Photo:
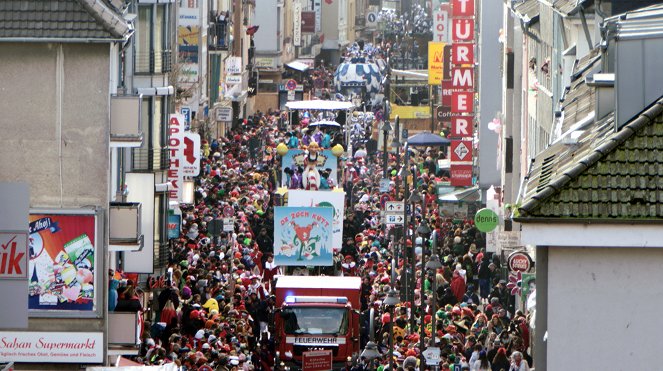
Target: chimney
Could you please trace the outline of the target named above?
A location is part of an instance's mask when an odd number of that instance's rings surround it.
[[[615,73],[596,73],[592,75],[589,75],[586,79],[586,84],[591,87],[595,87],[595,120],[598,121],[615,111]]]

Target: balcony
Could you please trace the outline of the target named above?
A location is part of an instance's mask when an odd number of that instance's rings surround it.
[[[111,147],[139,147],[142,145],[143,137],[141,118],[141,100],[143,98],[139,95],[130,95],[126,96],[111,96],[111,112],[110,116],[111,120],[110,131]]]
[[[143,246],[143,237],[141,233],[141,204],[134,202],[111,202],[109,206],[109,228],[110,232],[109,241],[109,251],[139,251]]]
[[[135,74],[159,74],[169,72],[172,70],[172,52],[169,50],[164,50],[160,51],[138,52],[135,56]]]
[[[229,50],[230,43],[228,29],[228,19],[224,16],[220,16],[211,18],[217,20],[211,23],[209,28],[208,43],[208,47],[210,51],[225,51]]]
[[[134,172],[148,172],[162,170],[167,170],[169,167],[169,156],[167,148],[158,149],[132,148],[132,168]]]

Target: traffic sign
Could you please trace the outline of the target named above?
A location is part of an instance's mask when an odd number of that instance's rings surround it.
[[[376,27],[377,23],[377,14],[374,12],[369,12],[366,16],[366,26],[370,28],[372,28]]]
[[[297,87],[297,82],[293,79],[289,79],[286,83],[285,87],[286,87],[287,90],[294,91]]]
[[[404,225],[404,216],[402,215],[394,215],[386,214],[385,224],[390,225]]]
[[[379,188],[381,193],[385,193],[389,191],[389,187],[390,181],[388,178],[384,178],[380,180],[380,183]]]
[[[385,213],[387,216],[390,215],[400,215],[402,216],[404,212],[405,206],[403,201],[389,201],[385,203]]]
[[[439,365],[440,361],[440,348],[432,347],[428,347],[427,349],[422,352],[426,361],[426,365],[432,366],[436,366]]]
[[[233,218],[223,218],[223,231],[226,232],[234,232],[234,227],[235,219]]]
[[[181,113],[184,115],[186,124],[190,124],[191,114],[191,109],[188,107],[182,107],[181,109]]]

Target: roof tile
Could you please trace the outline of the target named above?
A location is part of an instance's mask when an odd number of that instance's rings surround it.
[[[112,34],[110,29],[107,29],[93,17],[94,10],[89,11],[77,0],[0,0],[0,41],[4,38],[18,38],[22,37],[71,39],[72,41],[92,38],[97,39],[115,39],[117,35]],[[107,15],[112,17],[110,13]]]

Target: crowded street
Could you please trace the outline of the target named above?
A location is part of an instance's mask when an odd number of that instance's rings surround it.
[[[274,328],[275,310],[282,304],[276,302],[274,287],[280,276],[293,274],[361,277],[360,313],[362,350],[370,340],[377,345],[377,356],[372,360],[357,354],[338,368],[343,370],[434,369],[423,364],[422,350],[433,344],[441,350],[438,370],[527,370],[531,360],[529,353],[529,318],[520,311],[514,311],[514,301],[500,272],[503,264],[497,256],[485,252],[485,235],[477,230],[470,219],[459,220],[441,216],[433,198],[426,196],[446,174],[423,166],[427,161],[443,159],[446,153],[437,149],[423,148],[414,156],[412,171],[417,174],[415,187],[424,197],[414,207],[406,236],[393,237],[396,228],[385,229],[380,215],[381,203],[395,199],[404,191],[395,184],[403,184],[397,160],[392,154],[384,165],[378,153],[359,154],[345,160],[339,186],[330,181],[320,188],[331,192],[341,185],[354,191],[345,193],[342,245],[334,248],[332,265],[325,267],[303,267],[277,266],[274,261],[274,207],[283,204],[283,198],[277,192],[281,174],[274,170],[280,166],[277,152],[281,143],[292,149],[330,148],[333,142],[316,133],[309,137],[305,124],[293,126],[291,131],[279,130],[279,112],[253,117],[242,128],[202,144],[202,173],[195,180],[195,202],[190,205],[182,205],[182,232],[172,246],[167,281],[162,289],[153,293],[158,296],[158,308],[139,308],[145,315],[140,353],[135,360],[148,366],[173,362],[190,370],[206,365],[218,370],[265,370],[298,369],[287,354],[277,354],[278,330]],[[109,285],[118,289],[116,311],[130,309],[136,286],[116,272]],[[232,231],[211,233],[212,221],[224,216],[235,216]],[[391,177],[388,192],[380,192],[379,180],[384,166]],[[290,191],[302,188],[297,169],[285,182]],[[264,143],[258,156],[251,156],[248,145],[256,137]],[[439,268],[421,264],[422,255],[430,257],[432,253],[439,257]],[[391,290],[399,294],[396,304],[385,304]],[[405,280],[414,272],[414,287]],[[301,138],[299,145],[291,138]]]
[[[0,371],[461,371],[656,370],[662,316],[652,315],[663,303],[663,291],[651,283],[663,277],[663,74],[658,63],[663,57],[663,1],[643,0],[1,0],[0,5],[0,100],[5,114],[0,121],[0,339]]]

